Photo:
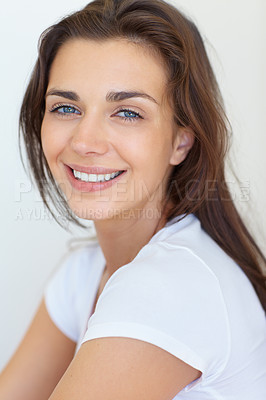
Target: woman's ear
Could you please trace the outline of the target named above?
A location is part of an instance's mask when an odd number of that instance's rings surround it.
[[[185,127],[187,128],[178,128],[178,130],[175,135],[176,135],[174,140],[172,154],[170,160],[170,164],[173,165],[177,165],[184,161],[188,153],[192,147],[194,143],[194,133],[191,128]]]

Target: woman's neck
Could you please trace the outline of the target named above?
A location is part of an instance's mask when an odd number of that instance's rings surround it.
[[[98,240],[106,260],[106,268],[110,276],[120,267],[132,261],[143,247],[147,244],[154,235],[157,232],[164,227],[166,221],[164,217],[160,216],[153,218],[149,218],[137,215],[137,217],[133,218],[123,219],[119,217],[111,220],[95,221],[95,227],[97,234]]]

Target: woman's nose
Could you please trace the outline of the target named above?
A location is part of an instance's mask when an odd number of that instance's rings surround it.
[[[108,142],[107,127],[104,128],[103,121],[95,116],[89,115],[81,118],[78,124],[73,131],[70,145],[71,145],[72,150],[82,156],[88,155],[92,153],[97,154],[105,154],[108,150],[109,145]]]

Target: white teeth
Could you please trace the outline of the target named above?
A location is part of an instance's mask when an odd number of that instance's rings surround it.
[[[122,171],[115,172],[111,174],[89,174],[82,172],[74,170],[73,171],[74,177],[82,181],[87,182],[100,182],[109,181],[109,180],[114,178],[120,174],[121,172]]]
[[[73,170],[74,176],[79,179],[81,179],[81,172]]]
[[[104,175],[98,175],[98,181],[104,181],[105,180]]]
[[[80,179],[83,181],[84,181],[88,182],[89,180],[89,175],[85,173],[81,173],[81,175]]]
[[[97,178],[98,178],[96,174],[89,174],[89,181],[92,182],[97,182]]]

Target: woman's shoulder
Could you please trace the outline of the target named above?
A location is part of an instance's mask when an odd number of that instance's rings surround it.
[[[252,319],[254,326],[265,325],[265,315],[257,295],[249,279],[236,262],[220,248],[218,244],[202,229],[200,222],[194,215],[190,215],[181,220],[173,221],[155,235],[151,240],[139,253],[132,262],[120,268],[110,279],[107,285],[118,287],[118,286],[130,288],[135,291],[136,295],[142,290],[149,294],[151,299],[156,293],[158,298],[163,299],[166,308],[169,304],[183,304],[182,307],[194,309],[200,308],[208,311],[210,307],[215,315],[223,316],[225,322],[228,327],[236,318],[247,324],[247,316]],[[246,312],[242,313],[244,303]],[[202,317],[202,311],[197,314]]]
[[[230,274],[234,269],[241,270],[230,256],[229,257],[213,239],[202,229],[200,221],[192,214],[185,217],[177,217],[166,224],[164,228],[157,232],[145,246],[140,251],[133,261],[136,266],[144,261],[146,268],[150,267],[154,269],[155,264],[163,272],[167,267],[172,269],[173,273],[178,275],[190,271],[190,274],[195,267],[202,275],[203,271],[214,278],[219,280],[220,274],[226,273]]]
[[[203,272],[217,280],[221,286],[227,285],[229,281],[236,283],[240,281],[242,285],[251,287],[251,283],[237,263],[208,235],[202,227],[198,218],[192,214],[182,218],[175,218],[153,237],[146,247],[139,255],[146,256],[150,255],[151,259],[155,258],[161,261],[164,259],[165,263],[174,265],[174,271],[178,274],[193,270],[198,271],[204,276]]]
[[[47,298],[52,293],[57,293],[61,292],[65,296],[71,298],[75,297],[85,291],[87,287],[95,284],[104,268],[105,263],[103,254],[97,241],[93,241],[85,244],[81,242],[73,244],[67,252],[63,256],[46,283],[44,292]]]
[[[93,299],[100,276],[105,264],[101,250],[98,244],[96,242],[83,245],[76,245],[64,255],[55,271],[47,283],[44,292],[44,297],[47,310],[51,318],[59,329],[68,337],[72,340],[77,342],[80,336],[84,321]]]

